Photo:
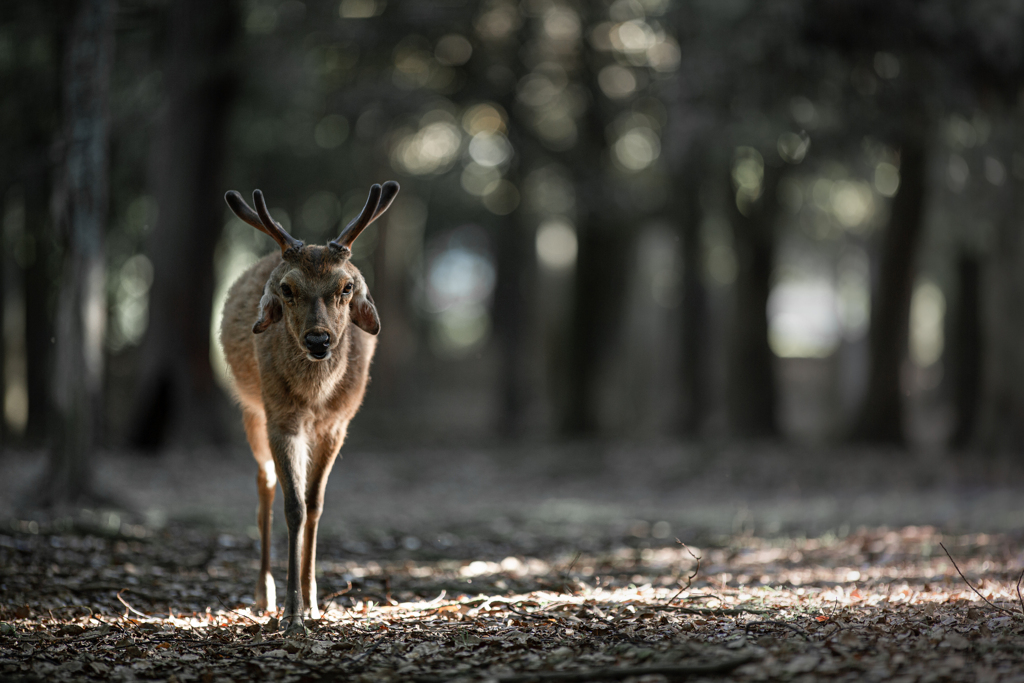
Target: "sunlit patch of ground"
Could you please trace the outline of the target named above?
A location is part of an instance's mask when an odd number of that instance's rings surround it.
[[[250,611],[257,553],[251,539],[174,523],[159,529],[123,523],[115,527],[96,515],[48,522],[8,521],[0,532],[0,679],[17,680],[315,681],[322,680],[594,680],[617,678],[654,682],[691,674],[696,680],[777,680],[1024,681],[1024,619],[1015,586],[1024,564],[1021,537],[979,534],[944,536],[930,528],[872,529],[813,538],[709,537],[700,548],[674,542],[636,543],[635,537],[601,537],[584,553],[567,544],[534,553],[515,546],[516,529],[490,544],[407,547],[393,542],[360,547],[358,554],[327,538],[322,545],[319,584],[324,617],[312,624],[307,638],[284,639],[275,629],[275,616]],[[943,543],[980,596],[961,577],[939,544]]]

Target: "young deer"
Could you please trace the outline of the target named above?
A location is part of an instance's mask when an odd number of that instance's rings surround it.
[[[362,231],[389,207],[400,188],[397,182],[391,181],[372,187],[362,213],[326,246],[307,245],[289,235],[270,215],[260,190],[253,192],[255,213],[234,190],[224,198],[237,217],[273,238],[281,246],[281,253],[268,255],[246,271],[231,287],[224,310],[220,339],[235,380],[235,392],[242,408],[245,431],[259,469],[258,477],[261,566],[256,591],[256,608],[275,609],[276,587],[270,572],[271,516],[276,484],[279,479],[285,500],[285,515],[289,535],[287,584],[282,625],[287,633],[304,632],[303,618],[318,618],[315,575],[316,536],[327,479],[351,421],[362,402],[380,325],[377,311],[361,273],[350,261],[352,244]]]

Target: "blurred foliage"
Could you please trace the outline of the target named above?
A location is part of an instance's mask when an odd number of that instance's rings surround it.
[[[685,409],[679,334],[688,325],[700,325],[705,404],[696,435],[739,434],[725,376],[748,370],[726,351],[745,327],[734,318],[748,266],[738,225],[746,218],[766,232],[772,263],[763,309],[773,370],[752,390],[780,397],[773,414],[785,435],[816,439],[842,437],[858,410],[871,360],[866,340],[892,200],[901,189],[901,147],[914,138],[926,148],[924,232],[906,267],[916,273],[900,382],[908,396],[907,432],[918,441],[943,442],[965,411],[1024,402],[1021,391],[994,377],[952,409],[965,348],[944,342],[961,304],[957,264],[965,253],[980,259],[985,272],[985,356],[1024,380],[1024,359],[1004,343],[1023,325],[997,308],[1023,290],[1006,264],[1020,262],[1015,188],[1024,178],[1018,91],[1024,55],[1024,11],[1014,2],[738,0],[621,0],[587,3],[556,0],[348,0],[325,2],[249,0],[237,4],[245,35],[232,56],[242,81],[225,141],[224,185],[208,191],[263,189],[275,218],[302,240],[324,242],[360,209],[368,185],[394,176],[404,188],[389,217],[360,237],[354,257],[381,303],[384,328],[374,384],[355,436],[465,438],[491,434],[509,410],[526,433],[551,435],[584,394],[590,432],[645,435],[676,432]],[[111,217],[107,241],[110,440],[125,432],[136,369],[135,351],[153,314],[147,304],[154,262],[145,245],[161,213],[153,194],[154,140],[167,104],[167,1],[125,0],[120,4],[112,95]],[[33,168],[45,165],[55,128],[63,17],[56,5],[22,2],[0,9],[0,119],[4,216],[9,218]],[[233,278],[273,245],[224,209],[215,261],[218,301]],[[17,276],[32,258],[57,263],[41,211],[20,246],[10,244],[13,220],[5,220],[5,311],[24,288]],[[681,306],[684,261],[699,265],[708,317],[695,321]],[[18,358],[13,331],[5,335],[6,366],[31,363],[32,349]],[[688,229],[701,252],[688,262],[680,248]],[[992,419],[1001,424],[1017,416],[1015,407]]]

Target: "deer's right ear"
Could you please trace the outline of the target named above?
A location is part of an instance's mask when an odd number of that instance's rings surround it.
[[[281,320],[283,313],[283,308],[280,299],[270,291],[269,282],[260,301],[259,310],[260,316],[252,328],[253,334],[259,334],[265,331],[273,324]]]

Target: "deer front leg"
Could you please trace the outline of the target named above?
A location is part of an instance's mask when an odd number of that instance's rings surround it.
[[[307,454],[305,437],[301,431],[289,434],[270,424],[267,429],[278,477],[284,497],[284,509],[288,535],[288,567],[284,608],[281,623],[286,635],[305,632],[303,621],[303,603],[299,587],[300,563],[306,515],[303,493],[306,487]]]
[[[255,608],[261,610],[276,610],[276,588],[271,572],[271,534],[272,508],[276,490],[277,478],[268,440],[265,416],[245,409],[244,420],[246,434],[255,458],[259,466],[258,477],[258,491],[259,503],[257,519],[261,545],[260,568],[255,593]]]
[[[317,591],[315,575],[315,567],[318,524],[322,513],[326,483],[347,431],[347,422],[321,435],[313,451],[305,497],[306,509],[306,523],[304,533],[301,576],[301,588],[303,601],[309,611],[309,616],[314,619],[319,619],[320,615],[317,602]]]

